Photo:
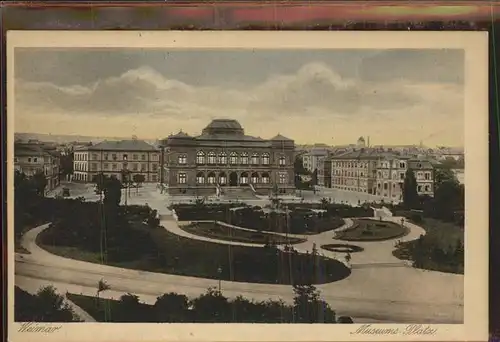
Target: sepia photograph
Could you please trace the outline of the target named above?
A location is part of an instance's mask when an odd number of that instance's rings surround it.
[[[226,322],[223,340],[266,339],[268,329],[275,329],[270,339],[295,340],[318,338],[320,329],[338,334],[326,340],[358,338],[459,339],[477,324],[486,324],[486,301],[481,301],[487,281],[487,80],[481,64],[487,59],[486,34],[478,32],[409,33],[367,32],[186,32],[154,33],[14,32],[8,39],[9,197],[9,237],[11,265],[11,318],[16,340],[99,337],[110,327],[119,341],[163,330],[160,325],[133,330],[131,323],[175,323],[176,333],[164,339],[209,338],[202,332]],[[120,323],[95,327],[90,323]],[[212,323],[197,330],[196,323]]]

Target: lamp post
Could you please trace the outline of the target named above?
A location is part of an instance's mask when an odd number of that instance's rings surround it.
[[[218,287],[219,292],[221,292],[221,280],[222,268],[220,265],[217,270],[218,276],[219,276]]]

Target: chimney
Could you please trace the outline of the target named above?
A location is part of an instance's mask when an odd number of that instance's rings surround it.
[[[367,146],[369,149],[370,145],[370,136],[368,136],[367,139]]]

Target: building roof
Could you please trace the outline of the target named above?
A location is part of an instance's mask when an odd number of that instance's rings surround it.
[[[142,140],[136,140],[135,139],[131,140],[109,141],[106,140],[91,146],[87,146],[79,150],[99,151],[101,150],[112,151],[158,151],[155,147],[149,144]]]
[[[169,139],[172,138],[179,139],[188,138],[192,138],[191,136],[181,130],[177,134],[171,135],[168,137]]]
[[[431,169],[433,168],[433,164],[428,160],[420,160],[414,159],[408,161],[408,167],[415,170],[418,169]]]
[[[269,140],[274,141],[293,141],[293,139],[288,138],[280,134],[279,134]]]
[[[40,143],[15,143],[14,148],[14,154],[17,156],[48,156],[59,157],[60,153],[52,146],[48,146]]]
[[[233,119],[215,119],[211,121],[209,125],[207,125],[205,129],[225,129],[236,130],[240,130],[243,128],[242,127],[238,121]]]

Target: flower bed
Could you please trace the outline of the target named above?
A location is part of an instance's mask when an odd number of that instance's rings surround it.
[[[343,253],[355,253],[364,251],[364,248],[363,248],[359,246],[347,244],[328,244],[326,245],[321,245],[321,248],[329,251]]]
[[[364,219],[355,219],[353,228],[337,233],[335,239],[349,241],[378,241],[394,239],[405,235],[409,232],[408,228],[402,226],[392,222]]]
[[[192,234],[221,240],[260,244],[295,244],[305,242],[307,239],[289,238],[280,235],[267,233],[250,231],[234,228],[224,225],[218,224],[214,222],[196,222],[182,227],[180,228]]]

